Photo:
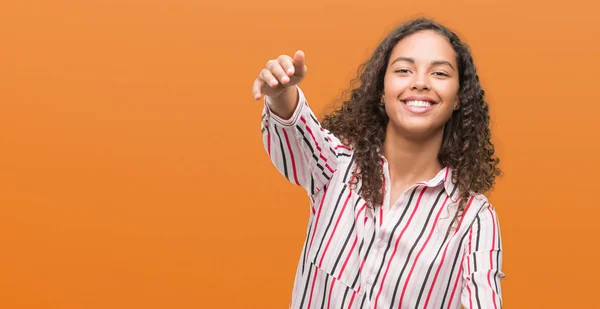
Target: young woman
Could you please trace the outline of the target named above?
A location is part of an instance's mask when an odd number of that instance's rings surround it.
[[[502,248],[497,213],[483,194],[492,188],[495,178],[500,172],[491,141],[488,108],[469,49],[452,31],[430,19],[415,19],[397,27],[377,47],[370,60],[361,66],[358,86],[351,91],[350,98],[320,123],[311,110],[298,84],[307,74],[304,53],[298,50],[292,57],[284,55],[269,61],[254,82],[253,93],[255,100],[265,95],[262,124],[264,146],[275,166],[289,181],[304,188],[311,199],[309,224],[296,275],[290,308],[459,308],[501,308]]]

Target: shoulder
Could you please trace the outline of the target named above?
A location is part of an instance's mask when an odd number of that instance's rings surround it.
[[[495,208],[489,200],[485,194],[477,193],[471,193],[468,199],[468,203],[467,208],[465,212],[466,219],[467,217],[474,221],[497,222],[497,218],[498,216]]]

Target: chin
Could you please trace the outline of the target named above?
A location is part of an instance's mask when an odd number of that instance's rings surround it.
[[[429,137],[433,134],[438,131],[438,127],[428,121],[410,121],[407,123],[394,123],[394,126],[399,134],[404,135],[407,137],[416,138],[425,138]]]

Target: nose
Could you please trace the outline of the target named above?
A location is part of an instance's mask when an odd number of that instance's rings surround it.
[[[420,73],[422,74],[416,74],[412,75],[414,76],[411,87],[413,90],[417,90],[421,91],[422,90],[426,90],[430,89],[428,76],[424,73]]]

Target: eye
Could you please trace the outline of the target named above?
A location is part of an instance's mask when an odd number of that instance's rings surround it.
[[[440,76],[449,77],[449,74],[448,74],[444,72],[439,71],[437,72],[432,73],[437,76]]]
[[[407,69],[398,69],[393,72],[398,73],[405,74],[409,73],[411,72]]]

